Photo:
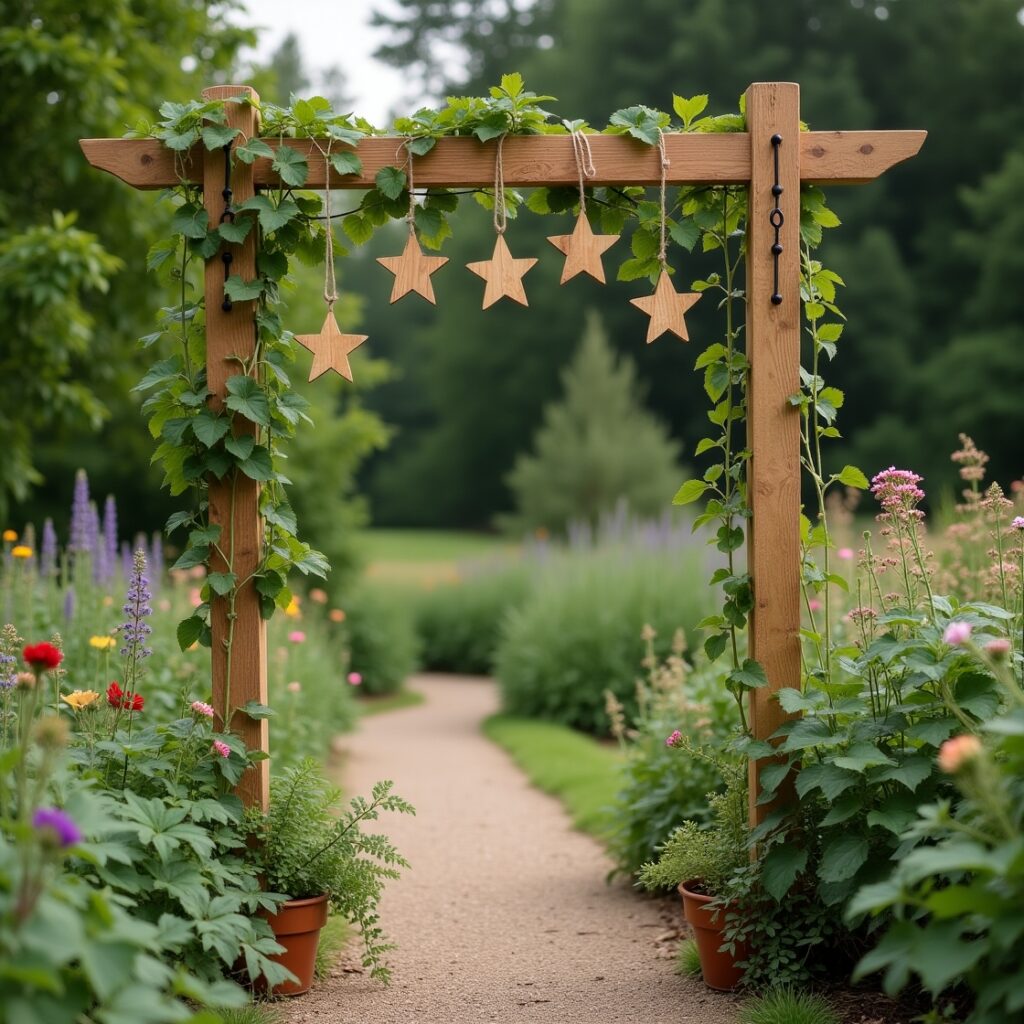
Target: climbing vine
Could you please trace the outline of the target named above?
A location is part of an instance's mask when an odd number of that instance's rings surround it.
[[[525,89],[521,76],[512,73],[484,97],[451,97],[441,107],[398,118],[386,134],[361,117],[337,114],[322,96],[259,106],[261,136],[242,140],[227,123],[226,102],[254,103],[247,95],[236,100],[163,104],[156,121],[137,125],[134,135],[156,138],[183,159],[195,145],[225,150],[230,162],[270,159],[278,184],[242,203],[221,224],[210,223],[199,189],[183,180],[168,194],[175,206],[170,237],[151,248],[147,264],[173,288],[173,301],[160,312],[158,327],[142,344],[170,348],[139,384],[167,486],[174,495],[192,494],[191,506],[171,517],[166,529],[187,531],[187,541],[175,568],[219,565],[207,575],[202,604],[179,627],[180,644],[210,643],[210,602],[221,599],[232,605],[239,588],[251,581],[235,574],[230,550],[208,518],[206,480],[248,477],[262,484],[260,509],[266,524],[265,553],[252,578],[266,618],[290,602],[289,573],[325,575],[327,560],[299,539],[281,462],[285,442],[308,420],[305,401],[291,389],[289,376],[297,347],[279,312],[281,289],[294,259],[313,264],[324,259],[326,233],[337,219],[352,245],[365,244],[388,221],[409,217],[410,203],[406,160],[427,154],[441,137],[470,136],[484,142],[509,135],[589,133],[595,130],[583,120],[556,120],[543,106],[553,100]],[[744,431],[749,365],[744,346],[743,265],[747,208],[746,188],[732,186],[680,187],[666,206],[666,230],[671,243],[688,252],[719,253],[720,269],[691,287],[717,297],[724,332],[695,359],[711,406],[707,415],[713,429],[699,441],[693,455],[713,461],[678,490],[677,504],[702,502],[694,527],[709,526],[726,563],[710,580],[724,592],[721,611],[704,620],[706,654],[713,660],[727,653],[732,664],[726,682],[743,710],[743,694],[767,681],[760,666],[746,656],[743,634],[753,603],[752,580],[738,558],[750,512],[745,481],[749,452]],[[840,278],[813,257],[824,230],[840,223],[819,189],[804,186],[801,197],[802,290],[809,354],[799,393],[790,399],[802,413],[803,464],[813,485],[815,508],[803,529],[803,578],[806,588],[826,591],[828,582],[843,583],[828,567],[830,542],[824,516],[827,490],[837,484],[866,487],[864,476],[851,467],[829,475],[822,454],[822,441],[839,436],[834,421],[843,396],[822,379],[823,364],[835,355],[843,317],[834,301]],[[224,287],[227,301],[256,301],[257,346],[228,381],[224,409],[211,408],[205,373],[204,313],[195,282],[203,262],[222,249],[242,244],[253,231],[258,235],[257,274],[251,281],[229,274]],[[631,228],[629,255],[618,268],[619,281],[659,278],[662,207],[642,186],[586,188],[587,214],[609,235]],[[340,177],[362,173],[357,145],[364,137],[396,135],[396,164],[382,168],[354,207],[325,218],[321,194],[304,188],[309,171],[305,157],[286,140],[310,139]],[[742,98],[737,112],[707,115],[707,96],[675,97],[672,114],[639,105],[614,112],[603,130],[656,146],[663,132],[742,132],[746,130]],[[490,210],[496,201],[494,188],[417,190],[412,219],[422,245],[437,250],[452,233],[451,215],[465,195]],[[524,209],[538,215],[578,213],[580,194],[575,186],[502,192],[508,218]]]

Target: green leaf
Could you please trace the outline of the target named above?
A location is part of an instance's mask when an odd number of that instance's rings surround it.
[[[687,250],[692,252],[701,234],[701,229],[691,218],[669,222],[668,233],[674,242]]]
[[[240,460],[244,460],[250,457],[255,444],[255,440],[253,436],[249,434],[243,434],[239,436],[230,436],[225,439],[225,449]]]
[[[241,217],[232,221],[226,220],[219,226],[218,231],[221,238],[230,243],[239,244],[244,241],[251,229],[253,222],[250,217]]]
[[[354,244],[359,245],[368,241],[373,236],[374,226],[365,218],[356,212],[345,217],[342,222],[343,229]]]
[[[227,433],[230,427],[230,422],[228,418],[218,414],[209,409],[203,409],[192,421],[193,432],[197,439],[205,445],[210,448]]]
[[[688,130],[694,119],[702,113],[708,104],[708,95],[702,94],[687,99],[673,94],[673,110],[681,119]]]
[[[743,661],[742,666],[730,672],[727,681],[741,687],[746,690],[760,688],[768,685],[768,681],[763,668],[757,661],[748,658]]]
[[[285,184],[294,187],[300,187],[305,184],[308,174],[308,165],[306,159],[299,153],[285,144],[281,144],[275,152],[272,166]]]
[[[225,282],[224,287],[225,294],[232,302],[239,302],[255,300],[261,296],[265,289],[265,283],[260,277],[248,282],[243,281],[239,274],[231,275]]]
[[[232,143],[240,131],[225,125],[207,124],[202,129],[201,134],[206,150],[213,150],[220,149]]]
[[[708,488],[708,484],[704,481],[695,479],[687,481],[681,486],[672,500],[673,505],[683,505],[691,503],[699,499],[705,492]]]
[[[191,645],[199,640],[206,626],[205,620],[197,616],[192,616],[179,622],[176,632],[178,644],[181,651],[187,650]]]
[[[257,212],[261,228],[266,232],[272,233],[278,230],[300,215],[299,206],[290,198],[284,198],[279,204],[275,204],[269,195],[259,194],[246,201],[238,207],[238,211],[253,210]]]
[[[254,137],[250,139],[242,145],[238,146],[234,149],[234,153],[243,163],[250,164],[254,162],[256,158],[268,158],[272,159],[274,155],[273,149],[262,140]]]
[[[853,744],[844,755],[835,757],[833,761],[836,767],[863,774],[868,768],[882,765],[895,766],[895,762],[872,744],[863,742]]]
[[[191,203],[187,203],[177,208],[171,222],[171,230],[188,238],[197,239],[204,239],[207,233],[209,220],[207,212],[204,207]]]
[[[334,171],[341,175],[359,175],[362,171],[362,162],[355,152],[344,151],[340,152],[331,152],[330,161]]]
[[[777,902],[781,901],[806,866],[808,854],[806,849],[794,843],[775,844],[765,857],[761,866],[761,880],[766,890]]]
[[[228,394],[225,403],[227,408],[239,413],[247,419],[260,426],[266,427],[270,425],[270,410],[266,392],[256,380],[244,374],[229,377],[226,386]]]
[[[868,480],[863,472],[856,467],[851,465],[846,465],[838,475],[837,480],[847,486],[863,490],[868,489],[870,485]]]
[[[214,592],[218,595],[222,596],[230,592],[236,584],[236,577],[234,573],[230,572],[214,572],[208,574],[206,581]]]
[[[239,709],[249,717],[255,719],[265,719],[273,716],[275,713],[273,709],[255,700],[251,700]]]
[[[865,838],[856,834],[838,835],[828,842],[823,850],[819,871],[820,878],[826,882],[842,882],[851,879],[868,859],[868,844]]]
[[[724,653],[728,642],[728,634],[723,632],[711,635],[705,639],[704,646],[704,650],[706,655],[710,661],[714,661]]]
[[[390,199],[397,199],[406,187],[407,178],[405,172],[396,167],[387,166],[380,169],[375,177],[375,184],[378,190]]]
[[[258,481],[269,481],[275,475],[269,450],[263,446],[256,446],[248,458],[238,463],[238,469],[251,479]]]

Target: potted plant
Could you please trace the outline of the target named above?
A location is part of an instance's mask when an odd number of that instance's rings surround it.
[[[391,792],[392,782],[377,782],[369,800],[357,796],[341,811],[342,793],[323,776],[317,763],[309,758],[272,781],[269,812],[249,811],[248,821],[251,842],[248,855],[260,872],[266,889],[289,897],[276,913],[266,914],[276,938],[286,950],[273,958],[294,974],[297,981],[283,983],[273,988],[273,994],[299,995],[312,986],[319,935],[330,913],[337,913],[360,928],[364,948],[363,963],[372,976],[387,983],[391,975],[382,957],[391,947],[378,924],[377,909],[385,880],[399,877],[399,868],[409,866],[384,835],[363,833],[363,823],[377,819],[382,811],[415,814],[413,807]]]
[[[747,958],[747,949],[741,944],[728,949],[723,935],[727,914],[733,907],[722,898],[730,879],[750,863],[747,817],[747,793],[745,773],[740,766],[720,765],[727,784],[725,792],[708,795],[713,817],[711,825],[704,827],[693,821],[687,821],[671,835],[662,848],[658,861],[644,865],[639,876],[639,883],[650,891],[676,887],[682,896],[684,917],[692,929],[699,954],[703,981],[711,988],[728,991],[738,987],[743,973],[738,964]]]

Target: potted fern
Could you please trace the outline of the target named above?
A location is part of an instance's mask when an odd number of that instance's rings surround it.
[[[707,796],[714,816],[710,827],[701,827],[697,822],[687,821],[670,836],[663,846],[658,860],[641,867],[638,883],[650,890],[677,888],[682,897],[685,918],[692,928],[700,959],[702,977],[706,985],[714,989],[731,990],[739,986],[743,972],[737,965],[747,957],[746,947],[723,948],[726,915],[732,907],[721,899],[730,879],[750,862],[747,815],[747,791],[745,773],[740,766],[718,764],[726,781],[726,791]]]
[[[312,986],[319,935],[330,913],[338,913],[360,929],[364,946],[363,963],[373,977],[387,983],[391,972],[382,957],[390,948],[378,923],[377,908],[386,880],[399,878],[399,869],[409,867],[386,836],[363,832],[364,823],[377,820],[381,812],[416,813],[411,805],[392,793],[390,780],[375,784],[370,799],[355,796],[342,811],[342,792],[325,778],[315,761],[309,758],[272,781],[268,813],[250,810],[248,820],[251,841],[248,856],[261,873],[267,890],[287,895],[288,899],[268,920],[284,952],[273,957],[297,978],[274,987],[274,994],[299,995]]]

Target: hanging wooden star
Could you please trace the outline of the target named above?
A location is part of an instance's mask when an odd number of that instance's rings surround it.
[[[521,278],[539,261],[535,258],[514,259],[511,255],[503,235],[499,233],[491,260],[467,264],[468,269],[485,280],[486,285],[482,308],[486,309],[503,297],[508,297],[527,307],[528,303]]]
[[[430,277],[450,260],[446,257],[428,256],[424,254],[414,234],[410,231],[403,253],[398,257],[379,257],[376,261],[396,276],[390,299],[391,304],[411,292],[416,292],[432,304],[437,304]]]
[[[684,341],[689,341],[688,332],[684,317],[685,313],[700,299],[702,293],[677,293],[673,286],[668,273],[662,270],[653,295],[630,299],[631,303],[651,317],[646,339],[648,345],[668,331],[676,335]]]
[[[366,341],[369,336],[363,335],[343,334],[339,328],[332,308],[329,309],[320,333],[305,335],[296,335],[295,340],[312,352],[314,356],[308,380],[311,382],[329,370],[333,370],[349,381],[353,381],[348,355]]]
[[[583,272],[588,274],[601,283],[605,283],[606,279],[601,259],[603,253],[618,241],[618,235],[595,235],[585,213],[580,212],[574,230],[570,235],[549,236],[547,240],[566,256],[560,283],[564,284],[573,277]]]

